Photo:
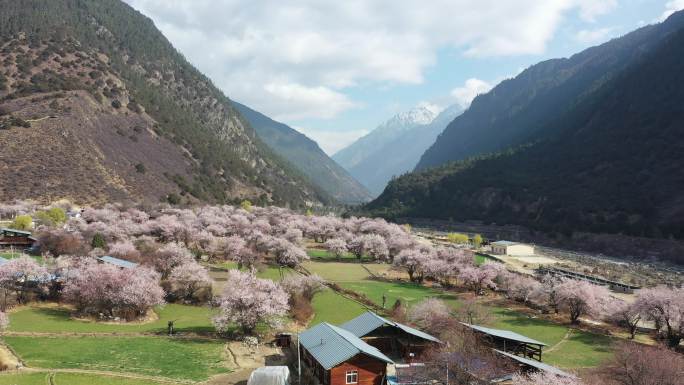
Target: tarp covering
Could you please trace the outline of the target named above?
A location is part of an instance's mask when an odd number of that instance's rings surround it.
[[[289,385],[289,370],[287,366],[270,366],[266,367],[261,367],[253,371],[250,376],[247,385]]]

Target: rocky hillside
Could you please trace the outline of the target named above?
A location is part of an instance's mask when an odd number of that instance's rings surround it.
[[[233,102],[234,106],[256,131],[259,138],[280,156],[288,161],[310,179],[312,183],[318,186],[338,202],[349,204],[367,203],[372,197],[367,189],[358,182],[345,170],[320,149],[317,143],[303,134],[284,124],[276,121],[252,109],[237,102]]]
[[[380,194],[392,177],[401,175],[413,169],[424,152],[451,121],[463,111],[459,106],[453,106],[438,114],[435,111],[425,107],[419,107],[407,112],[399,114],[381,125],[373,131],[337,153],[332,157],[337,161],[376,196]]]
[[[422,217],[459,220],[480,220],[485,223],[516,224],[559,236],[571,236],[576,232],[619,234],[653,238],[684,239],[684,122],[684,110],[680,107],[684,96],[684,12],[675,14],[664,23],[637,32],[637,36],[648,33],[652,38],[644,40],[628,62],[615,63],[620,68],[569,107],[556,105],[556,117],[539,128],[544,134],[525,144],[506,151],[474,158],[407,175],[392,182],[381,196],[367,207],[372,213],[392,217]],[[617,47],[623,47],[619,42],[612,42]],[[629,42],[636,38],[628,34]]]
[[[319,203],[327,197],[260,141],[251,127],[233,107],[230,101],[176,51],[150,20],[120,1],[75,0],[25,1],[0,0],[0,107],[3,112],[0,125],[0,180],[0,200],[35,198],[45,200],[63,197],[86,203],[114,200],[229,202],[247,198],[255,201],[297,206]]]

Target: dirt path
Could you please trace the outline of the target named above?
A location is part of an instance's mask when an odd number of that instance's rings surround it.
[[[143,375],[139,374],[122,372],[113,372],[96,370],[76,369],[49,369],[43,368],[27,367],[20,370],[22,372],[48,373],[51,383],[54,383],[54,375],[58,373],[64,373],[87,374],[109,377],[115,377],[131,379],[152,381],[165,384],[172,384],[176,385],[187,384],[196,384],[196,382],[189,380],[178,380],[165,377]]]
[[[561,345],[568,341],[568,340],[571,336],[573,332],[573,329],[568,329],[566,333],[562,339],[559,342],[545,350],[544,349],[544,353],[549,353],[553,351],[558,349]]]

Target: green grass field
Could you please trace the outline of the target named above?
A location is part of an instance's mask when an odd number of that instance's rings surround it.
[[[334,255],[326,250],[318,249],[307,249],[307,253],[311,259],[316,260],[333,261],[338,260],[340,261],[356,263],[361,262],[372,262],[375,260],[368,256],[364,255],[359,259],[353,254],[348,252],[342,255],[339,259]]]
[[[5,336],[4,340],[21,358],[28,366],[47,369],[66,368],[135,373],[147,375],[198,381],[206,380],[210,376],[229,371],[223,365],[223,342],[211,340],[197,340],[171,339],[163,337],[44,337]]]
[[[303,266],[312,273],[320,276],[326,280],[333,282],[355,282],[364,281],[368,279],[370,275],[364,266],[375,274],[380,274],[389,270],[390,265],[384,264],[359,264],[339,262],[317,262],[311,261],[303,263]]]
[[[153,322],[141,324],[108,324],[75,320],[70,318],[70,310],[65,308],[31,306],[23,308],[15,312],[10,313],[10,324],[9,331],[20,332],[34,332],[57,333],[63,332],[78,333],[140,333],[144,332],[157,333],[165,333],[168,320],[174,320],[174,326],[178,332],[209,332],[214,330],[211,320],[216,311],[206,307],[202,307],[173,304],[169,304],[157,310],[159,318]]]
[[[119,377],[101,376],[92,374],[72,373],[57,373],[40,372],[36,373],[24,373],[20,374],[14,373],[6,373],[0,374],[0,385],[160,385],[163,383],[147,380],[134,379]]]
[[[312,304],[315,314],[314,318],[310,323],[311,327],[321,322],[328,322],[334,324],[340,324],[349,320],[363,313],[368,310],[363,305],[341,296],[330,289],[327,289],[322,292],[317,294],[313,299]]]
[[[574,331],[567,340],[562,341],[568,330],[566,326],[506,309],[494,307],[490,309],[494,318],[492,327],[513,331],[548,344],[550,348],[559,343],[550,353],[544,355],[544,361],[566,369],[574,369],[597,366],[612,356],[610,338],[604,336]],[[445,300],[450,306],[457,308],[459,304],[458,298],[454,295],[430,288],[405,282],[386,282],[370,280],[367,271],[359,264],[311,261],[306,264],[307,269],[330,281],[337,282],[343,287],[366,295],[377,304],[381,306],[383,292],[387,297],[386,307],[391,307],[398,298],[410,306],[428,297],[435,297]],[[316,314],[310,325],[325,321],[335,324],[344,322],[367,310],[362,305],[327,290],[314,298],[313,305]],[[381,268],[386,271],[389,265],[367,265]]]
[[[372,301],[381,306],[383,293],[386,297],[386,307],[390,308],[398,299],[404,304],[410,306],[427,298],[432,297],[441,299],[455,307],[457,303],[457,298],[452,295],[443,293],[443,292],[420,285],[407,283],[384,282],[378,281],[361,281],[359,282],[346,282],[340,283],[343,287],[357,292],[366,294]]]
[[[56,373],[53,378],[53,383],[56,385],[160,385],[163,383],[152,381],[119,377],[99,376],[87,374],[73,373]]]
[[[33,373],[15,374],[4,373],[0,375],[0,385],[49,385],[47,373]]]

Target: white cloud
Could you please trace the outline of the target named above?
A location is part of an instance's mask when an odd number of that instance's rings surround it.
[[[659,21],[663,21],[667,19],[669,17],[676,12],[684,9],[684,0],[674,0],[667,2],[665,6],[666,9],[658,20]]]
[[[463,86],[455,88],[451,91],[451,95],[455,98],[455,102],[463,108],[465,109],[469,107],[473,99],[478,95],[486,93],[492,89],[493,85],[485,81],[475,78],[467,79]]]
[[[271,116],[290,119],[309,118],[332,118],[356,105],[347,94],[350,88],[361,85],[418,84],[423,82],[426,69],[436,64],[438,49],[455,48],[470,56],[485,57],[542,53],[566,14],[575,12],[588,21],[615,8],[616,0],[527,0],[511,1],[489,0],[348,0],[342,1],[296,0],[125,0],[153,20],[175,46],[231,97]]]
[[[296,130],[304,134],[310,138],[316,141],[326,154],[331,156],[340,150],[346,147],[361,137],[369,133],[371,131],[365,130],[335,131],[315,129],[299,127],[295,127]]]
[[[577,32],[575,36],[575,40],[581,43],[586,44],[593,44],[603,42],[611,35],[615,28],[609,27],[604,28],[590,29],[584,29]]]

